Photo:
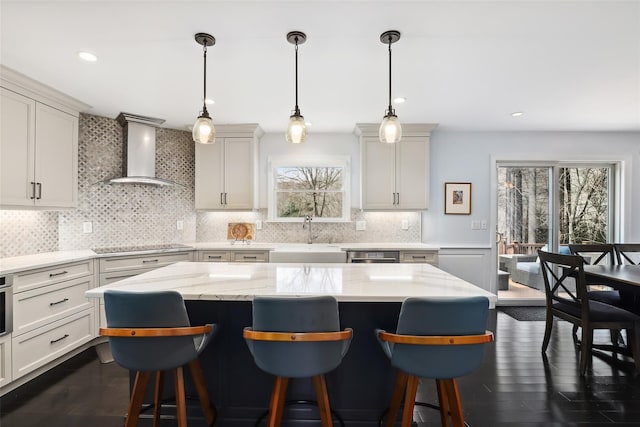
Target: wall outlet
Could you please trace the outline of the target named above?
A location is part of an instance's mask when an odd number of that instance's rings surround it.
[[[262,230],[262,221],[260,220],[256,220],[255,222],[255,226],[256,230]]]
[[[184,226],[184,224],[182,220],[177,220],[176,225],[177,230],[183,230]]]
[[[402,220],[401,223],[401,229],[403,230],[407,230],[409,229],[409,225],[408,220]]]
[[[92,233],[92,222],[83,222],[83,233]]]
[[[482,230],[486,230],[487,228],[487,220],[481,220],[481,228]]]
[[[356,221],[356,231],[365,231],[366,229],[366,221]]]
[[[472,220],[471,223],[471,229],[473,230],[477,230],[481,229],[481,222],[478,220]]]

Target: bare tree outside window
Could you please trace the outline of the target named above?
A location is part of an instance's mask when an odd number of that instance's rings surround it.
[[[533,253],[549,241],[548,233],[550,222],[549,202],[553,189],[550,185],[551,167],[498,167],[498,223],[499,253]],[[557,216],[559,225],[559,244],[591,242],[607,242],[609,234],[610,167],[559,167],[558,208],[553,214]]]
[[[314,217],[337,218],[342,217],[343,203],[343,168],[339,167],[279,167],[276,172],[276,201],[278,217],[303,217],[307,214]]]

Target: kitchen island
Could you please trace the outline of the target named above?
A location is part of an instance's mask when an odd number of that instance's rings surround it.
[[[251,300],[257,295],[301,296],[316,295],[334,295],[339,302],[341,327],[353,327],[354,334],[351,346],[341,365],[327,376],[331,405],[346,423],[374,426],[388,404],[392,388],[393,374],[390,364],[379,347],[373,331],[377,327],[394,331],[402,301],[408,297],[419,296],[441,298],[454,298],[468,296],[486,296],[494,308],[496,296],[428,264],[251,264],[181,262],[88,291],[86,295],[91,298],[100,298],[106,289],[122,289],[140,291],[171,289],[180,292],[185,300],[192,324],[217,323],[219,332],[201,357],[209,391],[218,410],[218,426],[252,425],[268,406],[273,378],[256,367],[242,337],[242,328],[251,325]],[[290,399],[314,399],[314,391],[309,379],[292,380],[289,392]],[[319,419],[315,409],[308,405],[291,405],[285,416],[303,423]],[[196,407],[192,413],[196,418],[200,413]]]

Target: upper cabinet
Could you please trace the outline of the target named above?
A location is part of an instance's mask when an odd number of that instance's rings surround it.
[[[436,125],[432,124],[403,124],[403,139],[395,144],[380,143],[378,136],[379,124],[356,124],[356,133],[360,138],[361,160],[361,208],[365,210],[426,210],[429,206],[429,152],[430,134]]]
[[[88,108],[88,106],[2,66],[1,70],[0,108],[0,206],[22,208],[72,208],[77,206],[78,180],[78,121],[79,111]]]
[[[254,124],[245,125],[216,125],[216,138],[214,144],[196,144],[195,159],[195,208],[201,210],[251,210],[257,208],[258,190],[257,184],[258,170],[258,143],[262,132],[258,125]]]

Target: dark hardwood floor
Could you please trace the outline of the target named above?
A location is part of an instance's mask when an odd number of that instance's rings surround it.
[[[459,380],[464,410],[469,425],[473,427],[542,427],[583,425],[592,426],[640,426],[640,381],[630,360],[623,357],[615,358],[606,355],[594,356],[592,366],[586,377],[579,377],[577,365],[578,354],[571,337],[571,325],[557,320],[546,359],[541,355],[540,348],[544,331],[544,321],[518,321],[500,311],[491,310],[490,329],[495,332],[495,342],[487,347],[482,368]],[[0,427],[73,427],[78,426],[121,427],[128,400],[128,373],[115,364],[100,364],[93,351],[89,350],[0,399]],[[416,408],[415,419],[420,427],[439,426],[438,411],[426,408]],[[424,380],[420,390],[420,400],[434,404],[435,388],[432,381]],[[608,339],[608,332],[597,332],[596,340],[604,342]]]

